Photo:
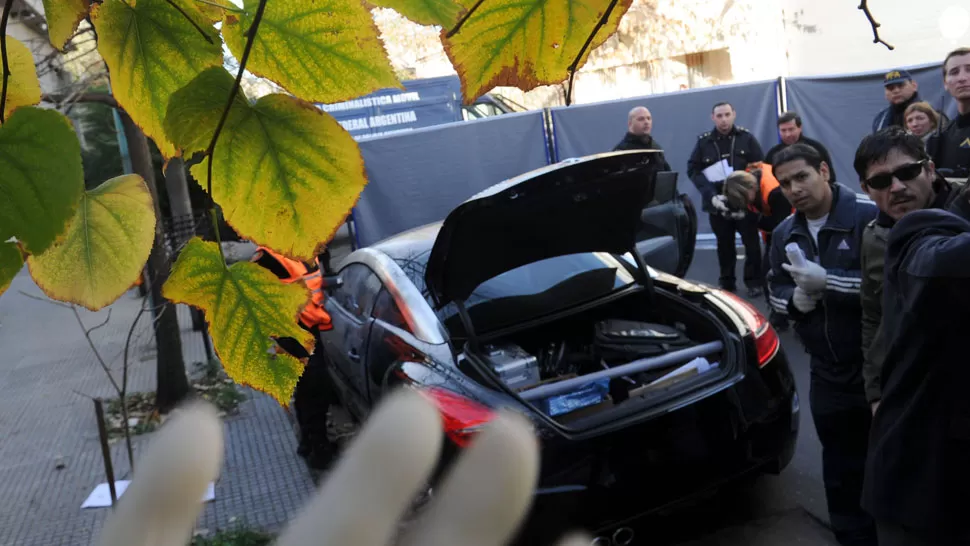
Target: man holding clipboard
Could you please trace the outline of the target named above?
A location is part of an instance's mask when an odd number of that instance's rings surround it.
[[[702,197],[702,209],[710,215],[710,224],[717,241],[717,250],[720,273],[719,284],[722,289],[736,291],[735,269],[736,265],[735,232],[740,233],[745,250],[744,281],[750,297],[760,297],[763,285],[760,241],[754,215],[743,210],[731,210],[722,191],[724,182],[729,175],[736,171],[744,171],[749,163],[763,161],[762,149],[755,136],[742,127],[735,125],[736,112],[731,104],[724,102],[714,105],[711,117],[715,124],[715,130],[701,134],[688,162],[688,175]]]

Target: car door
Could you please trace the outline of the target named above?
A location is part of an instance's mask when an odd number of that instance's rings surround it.
[[[375,303],[372,315],[374,320],[371,330],[367,355],[367,376],[368,388],[371,404],[375,406],[387,386],[398,384],[390,376],[402,362],[411,361],[422,362],[425,357],[418,348],[420,344],[414,337],[398,303],[390,292],[385,288],[380,291]]]
[[[349,391],[344,393],[350,399],[346,401],[352,412],[358,413],[360,409],[367,406],[367,380],[365,366],[369,335],[373,321],[371,314],[374,303],[381,288],[381,284],[376,274],[364,264],[352,263],[341,270],[339,274],[343,284],[332,293],[326,308],[331,314],[333,328],[320,334],[335,373]]]
[[[647,264],[661,271],[681,277],[685,275],[692,261],[697,232],[697,217],[696,210],[688,196],[677,191],[677,172],[659,172],[657,177],[653,199],[644,210],[641,216],[641,226],[637,236],[637,249]]]

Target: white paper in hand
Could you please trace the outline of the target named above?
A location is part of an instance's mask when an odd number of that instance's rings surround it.
[[[720,182],[725,180],[732,171],[731,167],[726,159],[722,159],[721,161],[710,166],[703,170],[703,173],[709,182]]]
[[[787,244],[785,248],[788,259],[791,264],[796,267],[801,268],[807,266],[807,260],[804,253],[797,243],[792,242]]]

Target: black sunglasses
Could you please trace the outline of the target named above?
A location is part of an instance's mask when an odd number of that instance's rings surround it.
[[[894,178],[904,182],[912,180],[922,172],[923,168],[928,161],[922,160],[915,163],[911,163],[900,167],[889,173],[882,173],[865,180],[865,184],[870,188],[876,190],[882,190],[891,186]]]

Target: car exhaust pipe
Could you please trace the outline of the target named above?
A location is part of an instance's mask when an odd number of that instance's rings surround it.
[[[606,536],[600,536],[595,538],[591,541],[590,546],[612,546],[612,541],[610,537]]]
[[[633,543],[634,536],[635,534],[633,529],[629,527],[623,527],[616,530],[612,537],[613,546],[627,546]]]

